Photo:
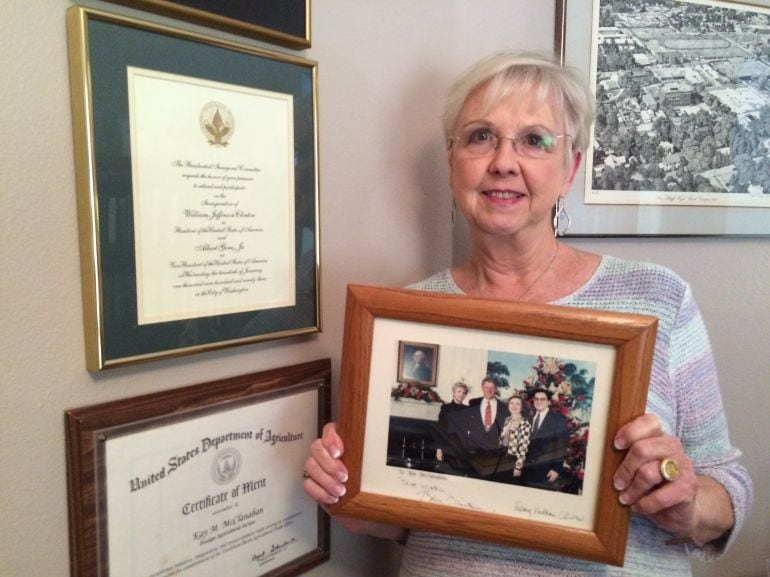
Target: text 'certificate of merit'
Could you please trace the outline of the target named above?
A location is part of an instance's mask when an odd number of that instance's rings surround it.
[[[209,577],[216,575],[231,577],[258,577],[318,548],[318,506],[304,494],[301,473],[311,442],[317,435],[317,391],[305,389],[301,392],[108,439],[105,443],[109,577]]]

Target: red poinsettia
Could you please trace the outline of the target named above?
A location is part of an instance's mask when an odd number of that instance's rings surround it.
[[[391,391],[391,397],[396,400],[405,399],[410,399],[427,402],[428,403],[441,403],[442,400],[438,394],[431,388],[415,384],[401,383]]]

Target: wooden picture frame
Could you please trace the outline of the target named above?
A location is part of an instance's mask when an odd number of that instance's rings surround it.
[[[644,413],[657,325],[654,317],[564,307],[483,300],[455,295],[352,285],[348,287],[337,427],[347,446],[343,459],[350,473],[346,494],[332,513],[583,558],[618,565],[623,563],[630,511],[619,503],[611,479],[624,454],[614,449],[612,439],[619,426]],[[441,427],[440,401],[391,399],[392,367],[398,358],[399,341],[435,343],[442,348],[436,386],[448,386],[461,375],[473,387],[500,368],[489,360],[520,355],[553,364],[555,358],[577,359],[577,364],[592,367],[588,409],[590,436],[582,432],[585,445],[581,463],[570,465],[580,476],[580,489],[567,494],[497,481],[477,452],[476,472],[457,474],[434,462],[430,437]],[[567,373],[566,363],[561,363],[561,378]],[[571,367],[573,383],[579,382]],[[570,394],[562,390],[563,401]]]
[[[65,411],[71,570],[72,577],[165,574],[208,575],[226,573],[232,577],[292,577],[328,560],[330,553],[330,527],[328,515],[303,493],[301,473],[310,446],[330,417],[330,359],[314,361]]]

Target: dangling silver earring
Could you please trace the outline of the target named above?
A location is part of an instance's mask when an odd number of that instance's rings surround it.
[[[571,219],[566,209],[564,197],[560,196],[557,200],[554,210],[553,225],[555,237],[564,236],[571,226]]]
[[[451,208],[451,220],[452,226],[455,226],[456,222],[456,209],[457,211],[456,203],[453,198]]]

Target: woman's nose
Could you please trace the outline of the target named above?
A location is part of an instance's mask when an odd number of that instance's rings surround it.
[[[493,151],[490,163],[490,171],[501,173],[518,173],[519,169],[519,162],[520,158],[516,149],[514,139],[510,137],[500,137],[494,150]]]

